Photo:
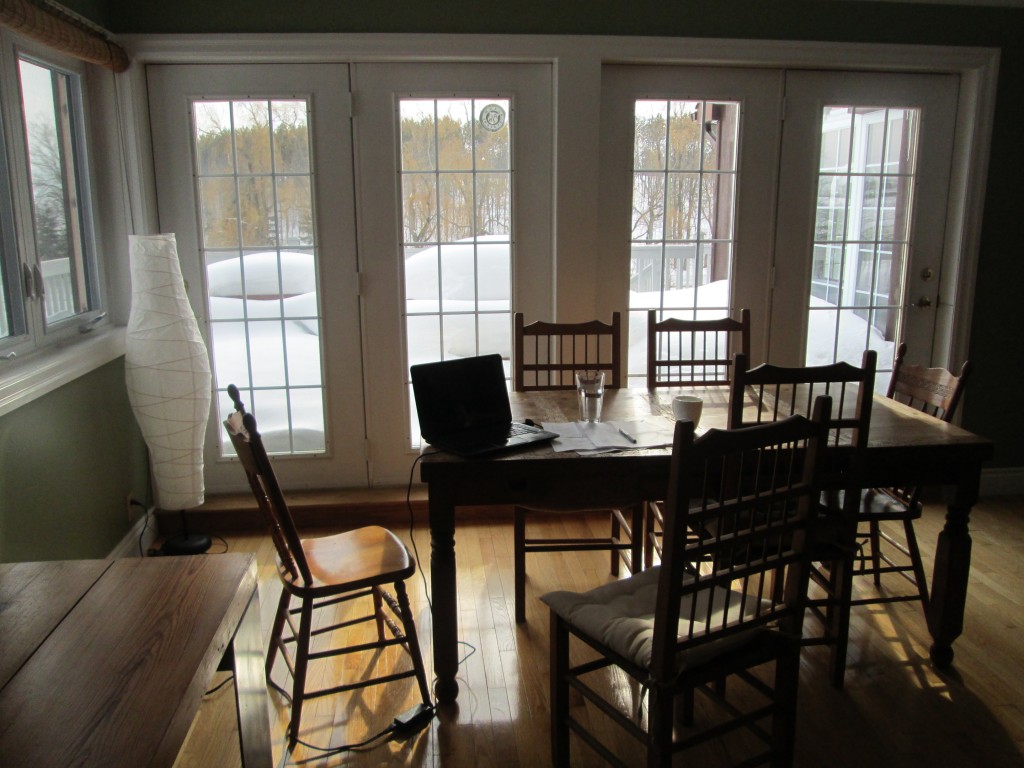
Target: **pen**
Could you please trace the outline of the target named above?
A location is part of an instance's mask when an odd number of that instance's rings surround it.
[[[636,438],[631,435],[625,431],[621,428],[618,428],[618,432],[632,443],[636,443],[637,442]]]

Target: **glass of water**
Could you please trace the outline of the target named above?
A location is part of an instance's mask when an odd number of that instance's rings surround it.
[[[595,372],[580,372],[575,376],[579,400],[580,421],[587,422],[600,422],[604,390],[605,374],[604,370]]]

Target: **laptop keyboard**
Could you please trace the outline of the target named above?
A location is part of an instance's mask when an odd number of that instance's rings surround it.
[[[519,435],[531,433],[536,431],[535,428],[529,426],[523,423],[514,422],[510,425],[507,437],[510,438]]]

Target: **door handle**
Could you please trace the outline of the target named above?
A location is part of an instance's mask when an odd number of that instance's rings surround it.
[[[915,304],[916,307],[921,309],[931,307],[932,303],[931,299],[927,296],[921,296]]]

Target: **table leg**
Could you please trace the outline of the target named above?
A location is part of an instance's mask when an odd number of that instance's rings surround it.
[[[433,637],[433,656],[435,677],[434,692],[438,703],[453,703],[458,696],[459,686],[455,679],[458,667],[458,621],[455,540],[454,502],[450,491],[433,484],[429,487],[429,520],[431,535],[431,593]]]
[[[255,589],[233,639],[231,647],[235,680],[236,703],[242,763],[243,768],[271,768],[273,761],[270,738],[268,700],[266,686],[258,594]]]
[[[944,528],[939,535],[936,548],[930,602],[927,616],[929,631],[934,641],[930,649],[931,660],[941,669],[952,665],[954,653],[951,646],[962,631],[969,576],[972,542],[969,532],[969,519],[971,508],[977,499],[981,468],[979,464],[972,467],[959,467],[960,478],[949,504]]]

